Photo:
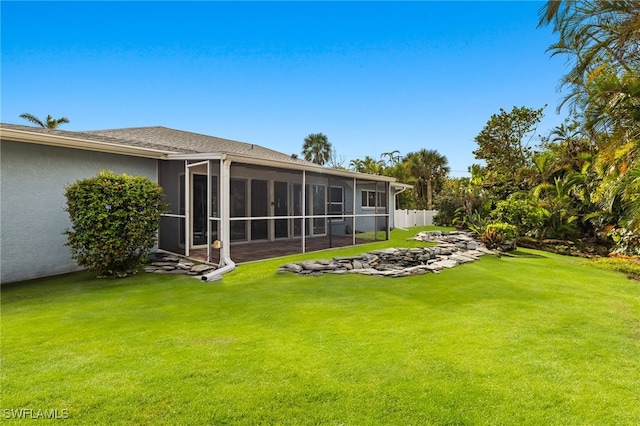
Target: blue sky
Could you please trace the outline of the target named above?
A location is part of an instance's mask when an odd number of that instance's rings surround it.
[[[89,130],[158,125],[258,144],[286,153],[299,153],[307,134],[324,132],[345,164],[354,159],[399,149],[402,155],[424,148],[435,149],[448,157],[453,176],[463,176],[474,161],[475,138],[492,114],[518,106],[538,108],[548,105],[539,132],[543,134],[563,120],[555,110],[561,96],[556,89],[565,69],[564,58],[553,58],[545,51],[556,38],[548,28],[537,29],[539,2],[188,2],[1,2],[1,122],[29,124],[18,116],[25,111],[42,118],[66,116],[72,121],[61,129]]]

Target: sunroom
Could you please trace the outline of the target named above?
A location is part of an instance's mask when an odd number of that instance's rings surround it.
[[[393,178],[356,173],[322,167],[292,158],[292,162],[227,154],[179,154],[158,162],[158,182],[164,189],[168,211],[161,219],[158,245],[159,249],[221,266],[231,263],[241,263],[268,258],[387,239],[392,226],[393,196]]]

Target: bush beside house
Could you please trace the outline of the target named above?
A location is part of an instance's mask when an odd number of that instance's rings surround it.
[[[64,232],[68,238],[67,245],[71,247],[72,256],[80,266],[86,267],[100,276],[122,277],[137,272],[146,261],[148,255],[156,242],[160,215],[164,212],[163,192],[161,187],[147,178],[138,176],[118,175],[111,172],[102,171],[96,177],[80,180],[69,186],[65,193],[67,201],[65,210],[69,213],[72,227]]]

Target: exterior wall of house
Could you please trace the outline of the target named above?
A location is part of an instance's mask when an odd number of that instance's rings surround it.
[[[145,176],[157,182],[157,171],[156,160],[142,158],[2,140],[0,145],[1,169],[1,207],[0,248],[1,266],[0,284],[71,272],[79,269],[70,256],[70,250],[65,245],[67,237],[61,233],[71,225],[64,209],[66,202],[64,194],[66,186],[80,179],[92,177],[102,170]]]

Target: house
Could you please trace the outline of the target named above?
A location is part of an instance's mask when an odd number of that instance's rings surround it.
[[[356,173],[324,167],[257,145],[161,127],[146,127],[82,132],[46,129],[10,124],[0,124],[1,154],[1,211],[0,282],[5,283],[70,272],[78,269],[70,254],[63,231],[71,226],[65,208],[65,188],[77,180],[94,176],[101,170],[144,176],[162,185],[169,211],[160,219],[158,249],[218,264],[222,267],[287,253],[298,253],[386,238],[393,225],[394,193],[406,189],[407,185],[396,183],[394,178]]]

